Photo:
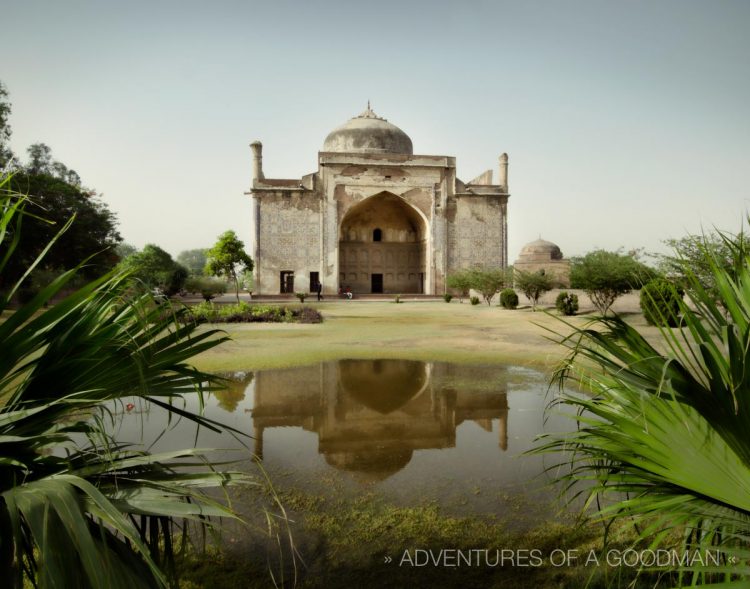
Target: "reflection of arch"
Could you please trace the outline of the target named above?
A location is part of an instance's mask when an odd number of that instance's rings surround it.
[[[382,447],[363,450],[356,452],[330,452],[325,454],[325,461],[336,468],[356,473],[358,478],[363,481],[375,482],[384,480],[404,468],[411,460],[414,451],[410,446],[402,447],[395,445],[391,447]]]
[[[423,293],[429,266],[427,259],[429,250],[429,223],[423,212],[395,194],[388,192],[382,192],[365,199],[349,208],[341,220],[339,228],[339,274],[357,273],[359,279],[357,283],[348,285],[356,292]]]
[[[428,387],[430,380],[429,365],[423,362],[402,360],[384,360],[341,360],[338,364],[338,379],[340,388],[343,394],[351,397],[361,404],[382,414],[390,413],[419,397]]]

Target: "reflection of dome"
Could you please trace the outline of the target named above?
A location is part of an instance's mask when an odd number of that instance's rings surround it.
[[[370,108],[368,102],[368,108],[361,114],[335,129],[326,137],[322,151],[327,152],[366,153],[374,153],[413,154],[412,140],[400,129],[386,120],[377,116]]]
[[[345,393],[363,405],[382,414],[388,414],[403,406],[423,390],[428,380],[425,362],[394,360],[341,360],[339,364],[339,380],[341,388]]]
[[[540,238],[525,245],[521,250],[518,259],[523,262],[540,262],[552,260],[560,260],[564,257],[558,245]]]
[[[327,463],[339,469],[352,472],[369,481],[382,481],[404,468],[410,462],[413,452],[412,448],[382,447],[362,451],[348,452],[337,452],[325,453],[325,458]]]

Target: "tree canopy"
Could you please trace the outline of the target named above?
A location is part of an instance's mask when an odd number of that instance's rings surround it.
[[[699,285],[718,300],[718,294],[716,290],[715,271],[716,266],[731,274],[736,274],[738,263],[734,243],[747,239],[746,235],[741,232],[734,236],[730,237],[721,233],[709,233],[701,235],[690,235],[677,239],[668,239],[663,242],[673,250],[673,254],[659,256],[659,268],[664,274],[680,286],[689,288],[693,285]]]
[[[179,253],[176,259],[178,263],[182,264],[186,268],[187,268],[191,276],[200,276],[204,274],[207,261],[207,248],[198,248],[196,249],[184,250]]]
[[[502,269],[471,269],[468,274],[470,287],[481,294],[486,303],[490,306],[494,295],[504,288],[509,281],[507,272]]]
[[[21,216],[23,230],[17,230],[14,235],[18,240],[13,258],[9,261],[0,278],[0,290],[7,290],[8,286],[15,283],[61,229],[75,216],[75,222],[58,239],[56,247],[51,250],[26,283],[25,289],[62,271],[70,269],[86,261],[78,276],[85,280],[101,275],[116,265],[119,258],[114,247],[121,241],[116,216],[93,190],[83,188],[78,174],[52,157],[52,150],[45,143],[36,143],[28,148],[28,162],[23,166],[10,149],[9,140],[12,133],[9,121],[11,108],[6,87],[0,81],[0,169],[14,170],[13,176],[5,178],[4,193],[28,195],[24,212]]]
[[[550,276],[542,272],[526,272],[517,270],[515,273],[515,287],[519,289],[532,304],[532,310],[536,310],[539,298],[545,293],[551,290],[555,287],[555,282]]]
[[[239,303],[239,277],[243,272],[252,271],[254,265],[252,259],[244,250],[244,243],[239,239],[234,231],[230,230],[220,235],[216,243],[207,253],[206,271],[210,274],[224,277],[233,281],[235,285],[236,297]]]
[[[468,296],[470,289],[472,288],[471,283],[471,271],[467,269],[464,269],[448,275],[446,281],[446,286],[459,292],[459,303],[462,303],[464,297]]]
[[[56,247],[52,249],[44,259],[44,267],[56,271],[70,269],[87,260],[80,273],[83,278],[91,278],[101,275],[116,265],[119,259],[114,249],[122,239],[117,229],[117,217],[96,194],[48,174],[16,173],[8,183],[11,190],[29,196],[22,223],[24,229],[19,232],[16,254],[3,272],[2,287],[18,279],[33,260],[37,258],[44,248],[68,221],[75,216],[75,221],[67,231],[60,236]]]
[[[640,287],[647,282],[657,276],[658,272],[640,262],[632,255],[602,250],[595,250],[582,257],[572,258],[571,275],[571,287],[585,290],[594,305],[604,316],[618,297]]]
[[[155,244],[147,244],[142,251],[134,253],[122,261],[120,266],[149,289],[158,289],[170,296],[180,291],[183,287],[188,275],[187,269],[173,260],[170,254]]]
[[[12,132],[9,122],[9,118],[11,111],[11,105],[8,99],[8,92],[4,84],[0,80],[0,169],[4,169],[12,163],[13,159],[13,154],[9,144]]]

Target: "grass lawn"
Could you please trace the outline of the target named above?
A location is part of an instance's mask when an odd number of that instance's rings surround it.
[[[545,327],[561,333],[570,332],[552,308],[550,314],[525,307],[510,311],[497,306],[461,304],[454,300],[449,304],[442,302],[376,302],[340,301],[304,304],[318,308],[325,318],[322,324],[276,324],[266,323],[220,324],[233,340],[195,358],[194,363],[198,368],[211,371],[252,370],[296,366],[344,358],[388,358],[465,363],[510,363],[546,369],[553,366],[563,357],[564,349],[546,338],[551,335]],[[657,335],[657,330],[648,326],[637,311],[637,295],[629,295],[618,302],[617,310],[628,315],[645,334]],[[564,318],[581,326],[591,319],[590,314]],[[581,304],[584,312],[592,310]]]

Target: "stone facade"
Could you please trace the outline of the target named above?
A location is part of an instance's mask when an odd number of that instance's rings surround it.
[[[413,155],[411,139],[398,128],[375,114],[369,109],[330,133],[318,155],[318,171],[298,179],[265,179],[262,168],[262,145],[258,142],[251,144],[253,155],[252,212],[251,254],[255,262],[255,291],[268,294],[313,290],[320,280],[324,293],[331,294],[348,287],[356,294],[373,292],[443,294],[447,274],[466,267],[506,268],[507,264],[507,154],[500,157],[500,184],[492,184],[491,170],[466,185],[456,177],[456,161],[450,156]]]

